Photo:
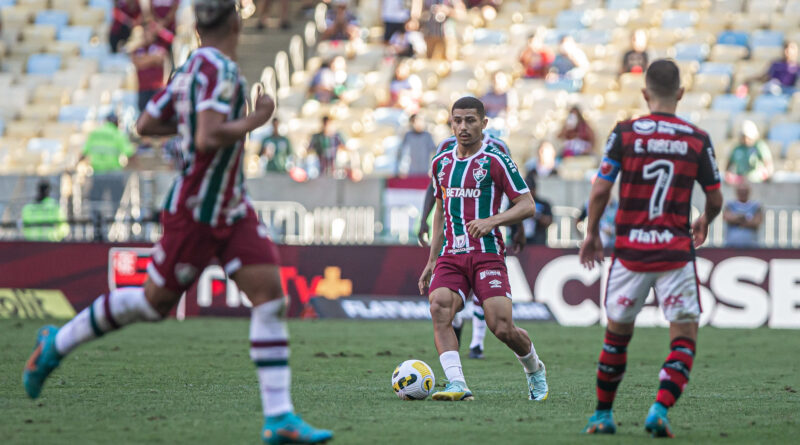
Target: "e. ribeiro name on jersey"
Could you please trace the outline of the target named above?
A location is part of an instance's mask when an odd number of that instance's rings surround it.
[[[243,169],[244,139],[230,146],[206,152],[197,151],[194,138],[196,133],[198,113],[210,109],[226,115],[228,120],[235,120],[244,116],[247,87],[245,79],[240,74],[237,64],[215,48],[203,47],[193,52],[188,59],[175,73],[169,84],[148,103],[146,110],[150,115],[163,121],[177,120],[183,164],[181,175],[175,180],[165,200],[164,209],[170,213],[187,212],[194,220],[214,226],[231,225],[246,214],[250,205],[246,196]]]
[[[470,157],[461,159],[456,156],[456,144],[446,145],[432,160],[433,184],[436,199],[441,199],[445,216],[444,227],[445,242],[439,255],[449,255],[471,253],[496,253],[503,256],[505,248],[499,227],[491,233],[479,239],[471,237],[465,228],[471,220],[484,219],[499,213],[503,195],[512,200],[529,191],[517,167],[508,155],[499,148],[484,142],[480,150]]]
[[[691,196],[694,182],[698,182],[706,191],[720,187],[720,176],[715,160],[713,147],[708,134],[697,127],[671,114],[654,113],[637,119],[618,123],[608,139],[605,157],[598,173],[599,177],[613,182],[617,172],[621,169],[620,200],[616,220],[615,256],[631,271],[661,271],[679,268],[694,259],[690,227]]]

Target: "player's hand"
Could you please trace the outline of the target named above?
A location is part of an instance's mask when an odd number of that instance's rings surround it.
[[[259,94],[255,101],[254,108],[254,113],[260,114],[264,119],[264,123],[271,117],[275,108],[275,103],[273,99],[269,94],[263,93],[264,94]]]
[[[695,220],[692,226],[692,236],[695,249],[696,248],[700,247],[706,240],[708,232],[708,222],[704,214]]]
[[[489,234],[495,229],[496,225],[488,217],[483,219],[479,219],[473,220],[468,222],[467,226],[467,230],[470,236],[474,238],[480,238]]]
[[[518,229],[514,231],[512,239],[512,249],[511,249],[514,254],[519,254],[523,249],[526,244],[525,232],[521,225],[520,225]]]
[[[426,295],[428,288],[429,288],[431,279],[435,265],[435,263],[428,263],[422,273],[419,280],[418,284],[420,295]]]
[[[591,234],[587,234],[586,238],[581,246],[579,254],[580,262],[586,269],[591,270],[595,267],[595,262],[598,264],[602,264],[604,259],[603,248],[602,242],[600,238]]]
[[[428,237],[429,227],[426,221],[421,221],[421,223],[417,235],[418,242],[420,246],[425,247],[429,247],[429,242]]]

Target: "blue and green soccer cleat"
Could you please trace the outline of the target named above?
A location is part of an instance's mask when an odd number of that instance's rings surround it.
[[[311,444],[327,442],[333,438],[333,432],[328,430],[318,429],[313,427],[307,423],[298,415],[292,412],[288,412],[279,416],[269,417],[265,417],[265,423],[262,430],[262,439],[264,443],[272,445],[275,444]]]
[[[549,391],[546,379],[546,371],[544,363],[540,361],[539,362],[540,367],[538,371],[531,373],[526,373],[528,383],[529,395],[529,400],[538,401],[543,401],[547,399],[549,394]]]
[[[651,433],[652,437],[663,437],[674,438],[667,416],[668,409],[660,403],[656,402],[651,406],[645,421],[645,430],[650,433]]]
[[[594,414],[590,418],[587,425],[582,432],[585,434],[614,434],[616,431],[616,426],[614,422],[612,410],[596,410]]]
[[[36,345],[25,366],[23,374],[23,382],[25,390],[29,397],[35,399],[40,395],[44,382],[51,372],[59,366],[61,358],[55,347],[55,339],[58,328],[52,325],[47,325],[39,329],[37,336]]]
[[[438,401],[470,401],[474,400],[473,395],[464,382],[454,381],[447,384],[444,390],[436,392],[432,395],[432,399]]]

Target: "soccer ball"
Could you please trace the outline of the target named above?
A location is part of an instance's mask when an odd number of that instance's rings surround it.
[[[405,400],[422,400],[429,396],[433,391],[435,384],[435,378],[432,369],[424,361],[411,359],[403,362],[395,369],[392,375],[392,387],[399,398]]]

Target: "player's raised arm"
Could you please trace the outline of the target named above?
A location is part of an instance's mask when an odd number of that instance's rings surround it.
[[[269,95],[263,94],[256,99],[254,111],[241,119],[227,121],[227,115],[213,108],[205,109],[198,114],[198,123],[195,136],[197,149],[202,152],[227,147],[237,142],[248,133],[267,122],[273,113],[275,106],[274,102]]]

